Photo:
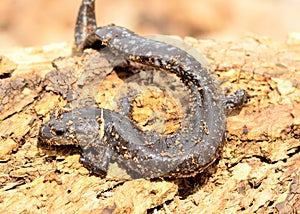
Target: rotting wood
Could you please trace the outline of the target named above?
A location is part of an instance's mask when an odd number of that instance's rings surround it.
[[[280,44],[265,38],[251,35],[240,40],[232,42],[203,40],[199,41],[193,38],[185,38],[185,41],[201,52],[209,60],[219,79],[225,81],[220,85],[227,93],[238,89],[245,88],[251,97],[241,110],[233,112],[228,118],[228,128],[227,141],[221,158],[212,166],[204,172],[192,178],[166,181],[133,181],[129,182],[119,181],[109,178],[104,179],[90,174],[79,162],[79,151],[72,147],[52,147],[41,145],[38,140],[38,133],[41,123],[47,120],[51,109],[64,106],[66,102],[58,95],[47,91],[41,86],[46,74],[53,70],[51,63],[54,58],[70,55],[71,46],[67,44],[60,44],[22,49],[0,50],[1,59],[0,64],[0,121],[0,171],[0,212],[31,213],[60,211],[82,213],[98,213],[102,211],[112,212],[137,213],[155,210],[160,213],[250,213],[295,212],[300,212],[300,196],[299,192],[300,160],[300,50],[299,41],[294,39],[285,44]],[[106,78],[99,90],[99,99],[105,105],[109,105],[109,101],[113,95],[109,82],[114,80],[117,86],[122,83],[114,73]],[[126,197],[127,192],[130,197]]]

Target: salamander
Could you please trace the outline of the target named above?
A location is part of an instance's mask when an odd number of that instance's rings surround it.
[[[94,106],[80,106],[64,113],[59,117],[52,116],[50,120],[40,128],[40,137],[45,143],[66,144],[74,144],[81,148],[81,163],[95,173],[103,175],[111,175],[128,179],[166,177],[187,177],[192,176],[202,171],[218,157],[225,141],[226,121],[226,105],[230,102],[230,107],[244,99],[244,95],[235,101],[231,95],[231,100],[227,101],[214,82],[210,75],[206,66],[186,51],[173,45],[140,36],[130,30],[120,26],[111,25],[96,28],[94,5],[94,0],[83,0],[78,15],[75,31],[75,41],[74,54],[80,54],[84,49],[91,48],[98,50],[108,48],[111,52],[129,62],[144,65],[154,70],[173,73],[182,81],[189,91],[189,100],[187,113],[182,120],[180,129],[175,133],[165,135],[152,131],[142,131],[130,118],[130,111],[120,112]],[[238,94],[244,94],[243,90]]]

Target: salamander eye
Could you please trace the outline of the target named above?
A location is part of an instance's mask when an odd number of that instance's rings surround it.
[[[51,130],[54,135],[59,136],[63,136],[65,134],[66,130],[65,129],[61,127],[62,128],[56,128]]]
[[[62,130],[55,130],[55,134],[58,136],[62,136],[65,132]]]

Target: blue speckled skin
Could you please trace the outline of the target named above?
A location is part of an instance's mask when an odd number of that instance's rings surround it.
[[[92,48],[100,50],[104,47],[109,48],[112,52],[128,61],[143,64],[158,70],[168,71],[177,75],[190,91],[190,111],[182,121],[180,130],[176,133],[165,136],[151,131],[143,132],[131,121],[129,116],[109,110],[89,107],[77,109],[64,114],[59,118],[53,118],[41,128],[40,135],[43,140],[50,143],[56,140],[56,144],[72,141],[82,149],[81,161],[95,173],[110,174],[110,168],[114,165],[126,172],[125,174],[130,178],[179,177],[193,176],[204,169],[217,158],[224,142],[226,125],[224,96],[219,93],[206,68],[192,56],[185,51],[174,46],[142,37],[123,27],[115,26],[105,26],[98,28],[87,36],[82,43],[76,44],[77,52],[86,48]],[[82,16],[82,11],[78,14]]]

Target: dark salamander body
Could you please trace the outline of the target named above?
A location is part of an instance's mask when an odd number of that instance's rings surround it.
[[[185,177],[194,175],[204,169],[217,158],[224,142],[226,126],[225,109],[225,96],[219,93],[206,68],[192,56],[183,50],[174,46],[142,37],[125,28],[116,26],[107,26],[98,28],[83,39],[79,32],[84,30],[78,24],[82,25],[82,7],[89,14],[93,15],[94,1],[84,1],[86,6],[82,6],[78,18],[75,38],[77,35],[77,52],[86,48],[94,48],[99,50],[105,47],[110,49],[114,54],[122,57],[127,61],[146,65],[158,70],[168,71],[177,75],[188,88],[190,93],[189,113],[182,119],[181,126],[178,132],[165,136],[152,131],[142,131],[129,119],[130,115],[105,109],[93,107],[85,107],[74,109],[70,112],[64,113],[61,118],[53,118],[40,129],[40,138],[48,143],[54,141],[64,143],[71,140],[82,149],[81,161],[89,168],[96,173],[113,175],[133,179],[138,178],[171,177]]]

